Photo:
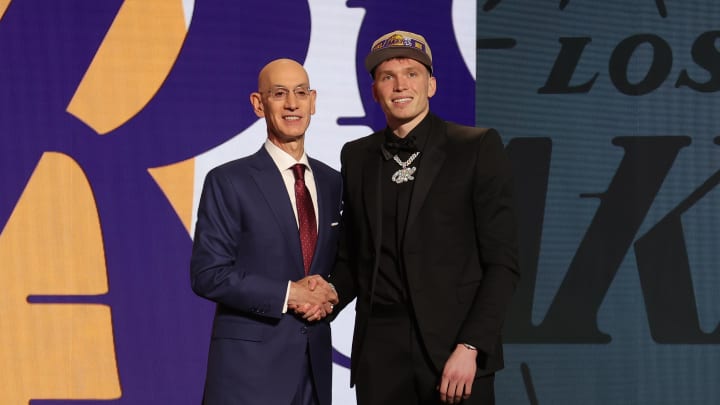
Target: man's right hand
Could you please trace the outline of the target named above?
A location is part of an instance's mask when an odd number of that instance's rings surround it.
[[[322,319],[332,312],[334,305],[338,303],[338,297],[333,287],[319,275],[311,275],[295,282],[291,282],[288,303],[288,308],[293,310],[305,319],[309,321],[316,321]]]

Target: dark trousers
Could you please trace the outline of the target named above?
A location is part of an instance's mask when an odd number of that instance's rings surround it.
[[[381,307],[380,311],[375,311],[368,321],[366,335],[363,343],[362,354],[358,360],[356,384],[357,405],[437,405],[441,404],[438,387],[442,370],[435,370],[423,346],[413,320],[406,311],[399,311],[395,308]],[[494,405],[494,375],[477,378],[473,382],[471,398],[463,401],[463,405]]]
[[[314,382],[311,363],[309,353],[306,348],[306,352],[304,358],[304,363],[302,367],[303,372],[302,372],[300,381],[298,385],[296,393],[290,405],[318,405],[319,402]]]

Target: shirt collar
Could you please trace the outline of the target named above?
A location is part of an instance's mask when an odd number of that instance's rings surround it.
[[[266,139],[264,146],[265,148],[280,171],[289,170],[297,163],[301,163],[305,165],[308,171],[312,171],[307,155],[304,151],[301,158],[297,161],[289,154],[270,141],[269,139]]]

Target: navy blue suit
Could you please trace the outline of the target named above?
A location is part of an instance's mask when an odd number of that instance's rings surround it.
[[[206,177],[198,212],[191,263],[191,282],[194,293],[217,303],[208,360],[204,403],[208,405],[235,404],[251,405],[288,404],[292,400],[300,380],[307,349],[311,361],[313,376],[321,405],[330,405],[332,366],[330,325],[326,320],[310,323],[291,313],[282,314],[288,281],[304,278],[303,262],[295,215],[279,170],[263,146],[256,154],[221,165],[211,170]],[[342,189],[340,174],[320,161],[309,159],[317,190],[318,239],[310,273],[327,275],[334,262],[339,230]]]

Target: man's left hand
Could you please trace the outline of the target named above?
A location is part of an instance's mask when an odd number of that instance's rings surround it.
[[[444,367],[440,384],[438,387],[440,394],[440,398],[443,403],[456,404],[463,400],[470,397],[472,386],[475,377],[477,366],[476,361],[477,351],[466,348],[463,344],[458,344],[446,363]]]

